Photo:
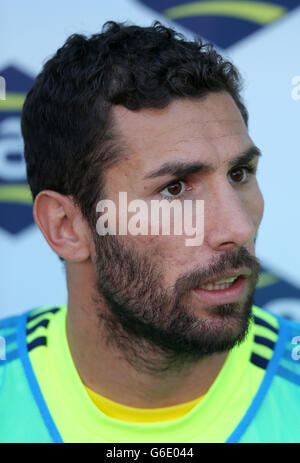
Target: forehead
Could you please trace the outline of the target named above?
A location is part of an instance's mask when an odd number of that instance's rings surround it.
[[[241,152],[251,144],[247,129],[239,110],[229,94],[223,93],[212,93],[200,99],[175,99],[164,109],[143,109],[135,111],[128,110],[122,106],[113,107],[113,117],[116,129],[121,138],[125,153],[126,169],[134,168],[136,174],[140,172],[145,174],[151,168],[159,163],[170,160],[197,160],[213,162],[229,160]]]

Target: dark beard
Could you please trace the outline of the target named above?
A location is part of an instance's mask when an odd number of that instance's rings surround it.
[[[97,292],[96,303],[98,307],[98,315],[101,326],[101,332],[105,334],[106,345],[118,349],[130,365],[137,371],[153,375],[181,371],[206,356],[227,351],[244,340],[248,332],[252,314],[253,297],[260,267],[256,258],[250,255],[244,247],[236,251],[224,252],[218,262],[203,269],[191,272],[180,277],[174,287],[165,289],[162,271],[147,255],[140,256],[133,246],[129,246],[113,235],[95,237]],[[219,276],[224,271],[228,272],[241,267],[252,270],[251,290],[245,303],[232,303],[208,308],[209,316],[206,320],[193,314],[188,303],[193,288],[200,287],[202,282],[215,276]],[[103,308],[103,299],[106,304],[106,309]]]

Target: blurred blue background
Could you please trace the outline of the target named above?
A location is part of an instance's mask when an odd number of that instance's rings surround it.
[[[256,303],[274,312],[300,320],[300,251],[299,247],[300,213],[300,154],[299,150],[300,94],[300,53],[299,49],[300,13],[299,0],[265,2],[233,1],[208,1],[188,2],[184,0],[111,0],[107,2],[99,0],[54,0],[50,1],[30,0],[1,0],[0,9],[1,26],[0,33],[0,75],[6,79],[6,99],[0,102],[0,318],[39,306],[65,303],[67,299],[64,270],[58,258],[51,250],[33,222],[31,196],[26,182],[23,146],[20,130],[20,111],[26,94],[45,61],[50,58],[71,33],[93,34],[100,31],[104,22],[109,20],[122,21],[148,26],[157,19],[192,38],[196,35],[215,44],[219,52],[234,62],[244,77],[244,99],[250,114],[249,130],[250,136],[263,153],[259,168],[258,177],[265,200],[265,213],[257,241],[257,255],[264,266],[256,294]]]

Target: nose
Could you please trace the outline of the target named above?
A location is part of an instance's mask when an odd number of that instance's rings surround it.
[[[205,204],[205,239],[211,249],[221,251],[245,245],[255,237],[256,229],[252,215],[253,207],[250,207],[249,200],[245,198],[231,185],[227,183],[214,192],[210,199],[209,204]]]

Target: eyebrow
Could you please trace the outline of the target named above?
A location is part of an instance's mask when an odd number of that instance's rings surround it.
[[[176,177],[181,177],[185,176],[189,174],[198,173],[207,173],[212,172],[216,169],[212,164],[201,162],[183,162],[178,161],[174,162],[167,162],[163,164],[158,168],[145,175],[144,179],[150,179],[162,176],[170,175]],[[252,161],[255,157],[261,156],[262,154],[259,148],[254,145],[251,146],[245,151],[228,162],[230,167],[244,163],[248,163]]]

